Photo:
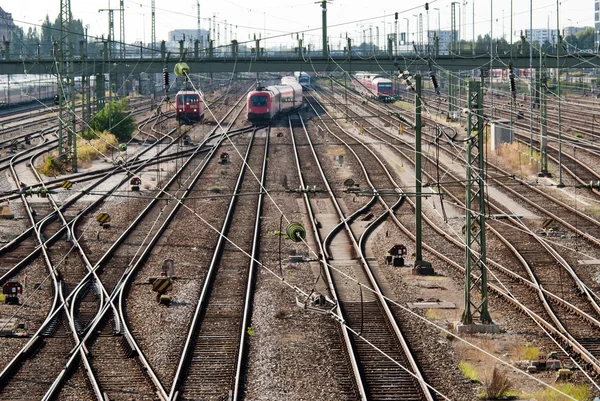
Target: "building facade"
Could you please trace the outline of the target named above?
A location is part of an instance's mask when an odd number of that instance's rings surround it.
[[[452,40],[452,30],[441,30],[439,31],[429,31],[429,35],[428,42],[432,44],[435,43],[434,39],[434,35],[439,38],[438,45],[439,55],[448,55],[451,46]],[[458,32],[456,32],[456,38],[458,38]]]
[[[534,29],[532,30],[525,30],[524,32],[526,40],[530,42],[539,42],[537,43],[542,44],[547,41],[552,44],[556,44],[556,29]]]

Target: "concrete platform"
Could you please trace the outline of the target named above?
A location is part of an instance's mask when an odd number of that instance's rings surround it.
[[[456,327],[458,334],[475,334],[479,333],[484,334],[494,334],[500,332],[500,326],[495,324],[471,324],[469,325],[457,324]]]

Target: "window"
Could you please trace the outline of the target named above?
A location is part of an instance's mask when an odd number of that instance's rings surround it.
[[[251,102],[252,106],[261,107],[267,106],[267,97],[265,96],[252,96],[251,98]]]
[[[198,103],[199,100],[197,95],[184,95],[185,103]]]
[[[379,83],[378,85],[378,89],[381,91],[391,91],[392,89],[392,84],[390,83]]]

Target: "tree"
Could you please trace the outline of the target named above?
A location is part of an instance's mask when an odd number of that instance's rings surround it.
[[[583,30],[576,33],[576,37],[578,42],[578,49],[594,49],[594,30],[592,27],[588,27]]]
[[[127,99],[116,102],[112,102],[106,105],[103,110],[96,114],[90,123],[92,129],[97,132],[109,131],[111,133],[121,142],[126,141],[130,138],[134,128],[134,121],[127,107]]]

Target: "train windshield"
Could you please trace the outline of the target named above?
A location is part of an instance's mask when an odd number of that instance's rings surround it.
[[[197,95],[185,95],[184,98],[185,103],[198,103],[199,100]]]
[[[256,107],[267,106],[267,96],[261,96],[252,96],[251,99],[251,105]]]
[[[379,83],[378,85],[378,89],[381,91],[392,91],[392,84],[390,83]]]
[[[310,80],[309,76],[300,76],[299,81],[301,83],[308,83]]]

